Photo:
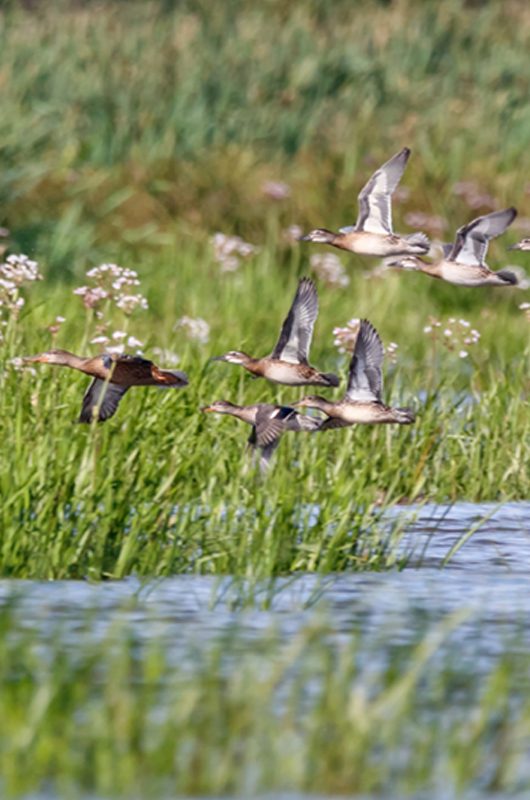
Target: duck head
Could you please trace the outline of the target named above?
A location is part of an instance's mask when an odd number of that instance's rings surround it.
[[[406,270],[413,270],[417,271],[421,270],[423,266],[423,262],[417,256],[409,255],[398,258],[394,260],[385,262],[385,266],[389,267],[405,269]]]
[[[329,402],[327,399],[317,395],[308,395],[295,402],[291,404],[293,408],[296,407],[321,408],[323,404],[327,405]]]
[[[318,243],[324,243],[331,244],[336,238],[337,234],[329,230],[325,229],[314,229],[307,234],[300,237],[298,241],[308,241]]]
[[[241,351],[232,350],[222,355],[214,357],[210,360],[215,361],[223,361],[236,364],[244,364],[248,362],[251,357],[247,354]]]
[[[530,251],[530,238],[523,238],[518,242],[508,247],[508,250],[513,250]]]
[[[209,405],[201,408],[201,411],[205,413],[219,413],[230,414],[234,412],[238,407],[229,401],[219,400],[220,401],[215,401]]]
[[[52,349],[39,354],[23,358],[24,363],[42,363],[58,365],[65,365],[69,363],[73,355],[68,351],[60,349]]]

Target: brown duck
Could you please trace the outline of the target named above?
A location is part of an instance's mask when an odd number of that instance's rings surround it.
[[[502,269],[496,272],[491,270],[485,262],[489,241],[503,233],[516,217],[518,211],[511,207],[476,218],[458,229],[454,243],[443,245],[443,258],[436,262],[430,263],[418,257],[408,256],[387,263],[387,266],[421,272],[453,284],[467,287],[488,286],[512,286],[518,283],[517,276],[509,269]]]
[[[102,422],[113,416],[123,395],[133,386],[152,386],[182,388],[189,383],[185,372],[160,369],[152,362],[139,356],[108,354],[103,354],[93,357],[81,357],[63,349],[54,349],[22,360],[28,363],[43,363],[69,367],[94,377],[84,396],[78,422],[89,423],[95,419]]]
[[[293,386],[306,385],[339,386],[339,380],[336,375],[329,373],[321,373],[309,364],[308,360],[311,341],[318,312],[318,300],[316,288],[312,280],[308,278],[301,278],[292,305],[282,327],[279,339],[271,355],[260,358],[255,358],[241,351],[230,351],[211,360],[224,361],[240,365],[256,377],[263,377],[272,382]]]
[[[414,422],[415,416],[412,410],[407,408],[392,408],[382,402],[382,365],[384,354],[383,344],[376,330],[368,320],[362,320],[350,364],[347,390],[343,399],[337,402],[332,402],[318,396],[308,396],[293,404],[294,407],[304,407],[315,408],[325,413],[329,417],[320,424],[320,431],[357,424],[382,424],[386,423],[409,424]]]
[[[427,254],[430,247],[429,238],[423,233],[419,232],[408,235],[394,234],[392,227],[391,198],[402,176],[411,152],[409,148],[405,147],[377,170],[362,189],[358,197],[359,212],[356,225],[340,228],[338,233],[322,228],[316,229],[301,237],[300,240],[326,244],[361,255],[380,257],[403,255]]]
[[[281,435],[287,431],[314,431],[319,429],[322,420],[298,414],[292,407],[269,404],[257,404],[246,406],[237,405],[230,402],[222,400],[200,409],[204,412],[212,412],[231,415],[251,425],[252,431],[248,440],[249,447],[260,450],[260,466],[262,470],[266,469],[273,453],[279,443]]]

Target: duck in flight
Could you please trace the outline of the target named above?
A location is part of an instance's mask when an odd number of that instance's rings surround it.
[[[505,286],[516,285],[518,281],[514,273],[504,268],[494,273],[485,263],[489,241],[503,233],[516,217],[518,211],[511,207],[476,218],[458,229],[454,243],[443,245],[443,258],[437,262],[429,263],[422,258],[406,256],[395,261],[387,262],[387,266],[419,271],[450,283],[467,287],[486,286]]]
[[[182,388],[189,383],[185,372],[161,369],[152,362],[139,356],[120,354],[104,354],[93,357],[81,357],[63,349],[53,349],[31,357],[26,357],[22,360],[27,363],[41,363],[69,367],[94,377],[83,398],[81,411],[78,421],[84,423],[91,423],[95,418],[101,423],[113,416],[123,395],[133,386],[152,386]]]
[[[392,218],[391,197],[402,176],[411,152],[409,148],[405,147],[377,170],[362,189],[358,197],[359,207],[359,214],[355,225],[342,228],[336,233],[322,228],[313,230],[299,240],[326,244],[361,255],[379,257],[402,255],[426,254],[429,250],[430,244],[428,237],[420,232],[407,235],[395,234],[392,229]]]
[[[530,238],[527,237],[522,239],[518,242],[508,247],[508,250],[530,251]]]
[[[283,433],[287,431],[311,431],[318,430],[321,424],[321,420],[299,414],[292,407],[269,404],[259,404],[243,406],[220,400],[202,408],[202,412],[212,412],[231,415],[251,425],[252,429],[248,442],[249,448],[260,450],[260,466],[263,472],[266,469]]]
[[[326,414],[328,418],[322,422],[319,429],[321,431],[358,424],[382,424],[387,423],[410,424],[415,421],[414,411],[407,408],[392,408],[382,402],[382,365],[384,354],[384,348],[380,337],[376,330],[367,319],[361,321],[359,331],[350,363],[347,390],[343,399],[337,402],[333,402],[318,396],[308,396],[293,404],[294,407],[305,407],[318,409]]]
[[[308,360],[313,331],[318,312],[318,299],[315,285],[310,278],[301,278],[292,305],[282,327],[279,339],[271,355],[260,358],[255,358],[241,351],[230,351],[223,355],[215,357],[211,360],[239,364],[256,377],[264,377],[271,382],[293,386],[306,385],[339,386],[339,380],[336,375],[329,373],[321,373],[309,364]]]

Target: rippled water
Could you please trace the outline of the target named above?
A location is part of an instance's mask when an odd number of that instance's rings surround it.
[[[530,503],[509,503],[504,505],[460,503],[451,507],[433,506],[397,508],[389,516],[404,515],[408,521],[405,535],[399,547],[413,555],[408,568],[380,573],[345,573],[331,576],[301,575],[256,586],[240,581],[202,576],[182,576],[144,583],[136,579],[95,584],[77,581],[0,581],[0,605],[17,598],[13,606],[20,631],[31,630],[44,642],[49,635],[57,636],[57,623],[64,646],[75,648],[80,639],[101,640],[118,620],[133,626],[139,639],[164,641],[169,657],[180,664],[191,642],[195,648],[206,647],[235,626],[248,649],[272,627],[281,638],[289,639],[321,612],[332,622],[333,635],[339,637],[359,632],[367,658],[383,657],[390,647],[417,640],[420,633],[452,612],[466,608],[468,617],[451,634],[462,668],[472,670],[475,676],[488,671],[495,658],[507,649],[530,651]],[[284,795],[285,800],[302,800],[300,795]],[[444,795],[430,796],[431,800],[445,800]],[[87,628],[87,611],[94,612]]]

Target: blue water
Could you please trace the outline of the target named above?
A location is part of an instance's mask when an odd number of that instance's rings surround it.
[[[250,650],[272,630],[285,643],[317,619],[326,619],[327,636],[348,640],[354,634],[363,645],[358,656],[371,664],[386,658],[390,649],[419,641],[426,632],[449,615],[463,610],[464,617],[447,638],[460,668],[480,679],[507,650],[530,653],[530,503],[511,503],[504,505],[459,503],[451,507],[434,506],[395,508],[388,516],[392,523],[398,516],[407,520],[405,533],[397,545],[398,552],[412,554],[407,568],[377,573],[348,573],[324,576],[306,574],[255,585],[247,581],[188,575],[146,582],[133,578],[96,584],[79,581],[48,582],[0,580],[0,605],[11,602],[17,623],[10,635],[16,636],[30,630],[42,643],[44,658],[47,643],[59,637],[65,649],[78,647],[80,640],[102,641],[112,627],[121,624],[132,628],[138,641],[162,640],[169,659],[181,667],[189,662],[191,644],[195,652],[207,648],[237,626],[239,642]],[[277,800],[320,800],[293,794],[273,797]],[[428,800],[449,800],[449,796],[430,794]],[[471,800],[493,796],[475,794],[465,796]],[[30,800],[51,800],[51,796],[37,795]]]

